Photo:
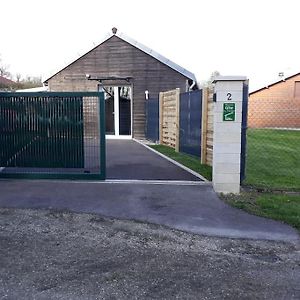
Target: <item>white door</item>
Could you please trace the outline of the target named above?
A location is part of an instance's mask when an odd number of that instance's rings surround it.
[[[98,90],[105,92],[105,103],[106,125],[106,138],[117,139],[128,139],[132,138],[132,94],[130,86],[104,86]]]

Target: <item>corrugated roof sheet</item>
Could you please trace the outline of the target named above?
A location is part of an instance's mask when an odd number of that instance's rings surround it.
[[[178,72],[190,79],[196,81],[196,79],[195,75],[191,72],[182,67],[163,56],[158,53],[152,49],[127,36],[126,34],[116,32],[115,34],[111,33],[106,36],[98,45],[91,50],[88,51],[84,54],[79,57],[78,57],[64,67],[59,69],[58,71],[51,73],[53,74],[43,81],[45,82],[54,76],[65,68],[70,65],[77,60],[82,57],[89,52],[96,48],[115,35],[116,36],[128,43],[139,49],[149,55]]]

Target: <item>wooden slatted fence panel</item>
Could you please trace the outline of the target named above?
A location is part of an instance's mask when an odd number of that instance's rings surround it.
[[[203,89],[202,108],[202,130],[201,161],[204,165],[205,164],[212,166],[213,154],[213,128],[214,114],[213,89],[211,88],[205,88]]]
[[[179,109],[180,89],[177,89],[165,92],[159,93],[159,120],[160,126],[159,128],[160,144],[169,146],[173,148],[177,151],[179,151]]]

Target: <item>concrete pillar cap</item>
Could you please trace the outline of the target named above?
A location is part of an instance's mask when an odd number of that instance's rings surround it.
[[[247,77],[245,76],[217,76],[213,79],[213,83],[215,83],[219,81],[246,81],[247,79]]]

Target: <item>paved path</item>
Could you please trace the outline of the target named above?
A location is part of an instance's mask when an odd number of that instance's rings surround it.
[[[176,229],[199,234],[240,238],[246,238],[289,241],[299,242],[299,236],[293,228],[275,221],[254,216],[229,206],[222,202],[217,196],[210,185],[205,184],[181,185],[170,184],[122,183],[79,182],[73,181],[32,181],[10,180],[0,180],[0,207],[31,208],[47,208],[68,210],[75,212],[100,214],[106,216],[124,219],[132,219],[165,225]]]
[[[120,179],[151,180],[176,180],[199,181],[200,179],[188,172],[170,162],[143,146],[133,140],[106,140],[107,144],[107,179]]]

